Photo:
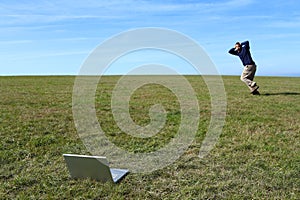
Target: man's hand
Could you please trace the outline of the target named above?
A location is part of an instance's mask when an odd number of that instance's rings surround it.
[[[235,51],[240,51],[241,47],[241,44],[238,42],[236,42],[236,44],[234,46]]]

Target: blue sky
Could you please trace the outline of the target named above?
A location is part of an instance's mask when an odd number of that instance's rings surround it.
[[[199,1],[191,0],[183,1],[169,0],[163,1],[153,0],[149,1],[121,0],[102,1],[92,0],[81,1],[71,0],[54,0],[50,1],[40,0],[23,1],[9,0],[0,0],[0,75],[77,75],[82,64],[89,54],[102,42],[121,32],[136,28],[149,27],[160,27],[175,30],[190,37],[203,47],[215,64],[220,73],[226,75],[239,75],[243,69],[238,58],[232,56],[227,53],[236,41],[250,40],[252,55],[258,66],[257,75],[266,76],[300,76],[299,52],[300,54],[300,0],[276,0],[263,2],[258,0],[221,0],[217,1],[207,0]],[[129,55],[128,59],[132,60],[132,65],[141,64],[149,61],[149,52],[146,51],[136,55]],[[111,73],[119,74],[124,72],[117,67]],[[189,69],[182,68],[182,73],[190,73]],[[176,64],[185,64],[175,57]],[[139,62],[134,63],[135,58],[139,58]],[[146,59],[141,61],[143,53]],[[120,65],[122,60],[118,60]]]

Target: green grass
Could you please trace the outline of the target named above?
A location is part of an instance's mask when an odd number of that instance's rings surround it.
[[[119,184],[104,183],[88,180],[74,180],[70,178],[61,154],[68,153],[89,154],[76,132],[72,114],[72,93],[75,77],[0,77],[0,155],[1,169],[0,198],[7,199],[150,199],[300,199],[300,78],[266,77],[256,77],[262,95],[256,96],[250,95],[246,86],[240,81],[238,76],[223,76],[227,97],[227,113],[225,126],[216,146],[205,159],[198,158],[199,149],[206,132],[210,117],[210,100],[208,91],[203,81],[195,76],[187,76],[197,95],[200,108],[200,125],[194,141],[187,151],[174,163],[165,168],[146,174],[129,174]],[[132,95],[130,103],[130,112],[136,124],[145,125],[151,122],[147,112],[152,104],[159,102],[163,104],[168,114],[166,125],[161,132],[154,137],[146,139],[133,139],[121,131],[113,121],[113,116],[110,109],[111,92],[119,77],[115,76],[103,77],[103,82],[99,85],[96,95],[96,107],[99,122],[109,138],[115,143],[125,149],[132,152],[144,152],[157,150],[169,142],[178,128],[180,121],[179,105],[174,95],[166,88],[156,85],[147,85],[139,89]]]

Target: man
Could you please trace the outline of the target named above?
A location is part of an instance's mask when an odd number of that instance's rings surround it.
[[[258,95],[260,94],[258,90],[259,86],[253,80],[255,75],[256,69],[256,65],[251,56],[250,50],[249,41],[247,41],[240,43],[241,42],[236,42],[235,47],[231,49],[230,48],[229,53],[236,56],[239,56],[244,66],[244,69],[242,74],[240,78],[248,87],[253,95]]]

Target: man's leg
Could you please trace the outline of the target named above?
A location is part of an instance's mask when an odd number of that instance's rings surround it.
[[[253,91],[258,89],[258,87],[254,81],[253,80],[255,75],[256,69],[256,65],[246,65],[244,68],[243,72],[240,78],[241,80],[242,81],[247,85],[251,92],[253,92]]]

